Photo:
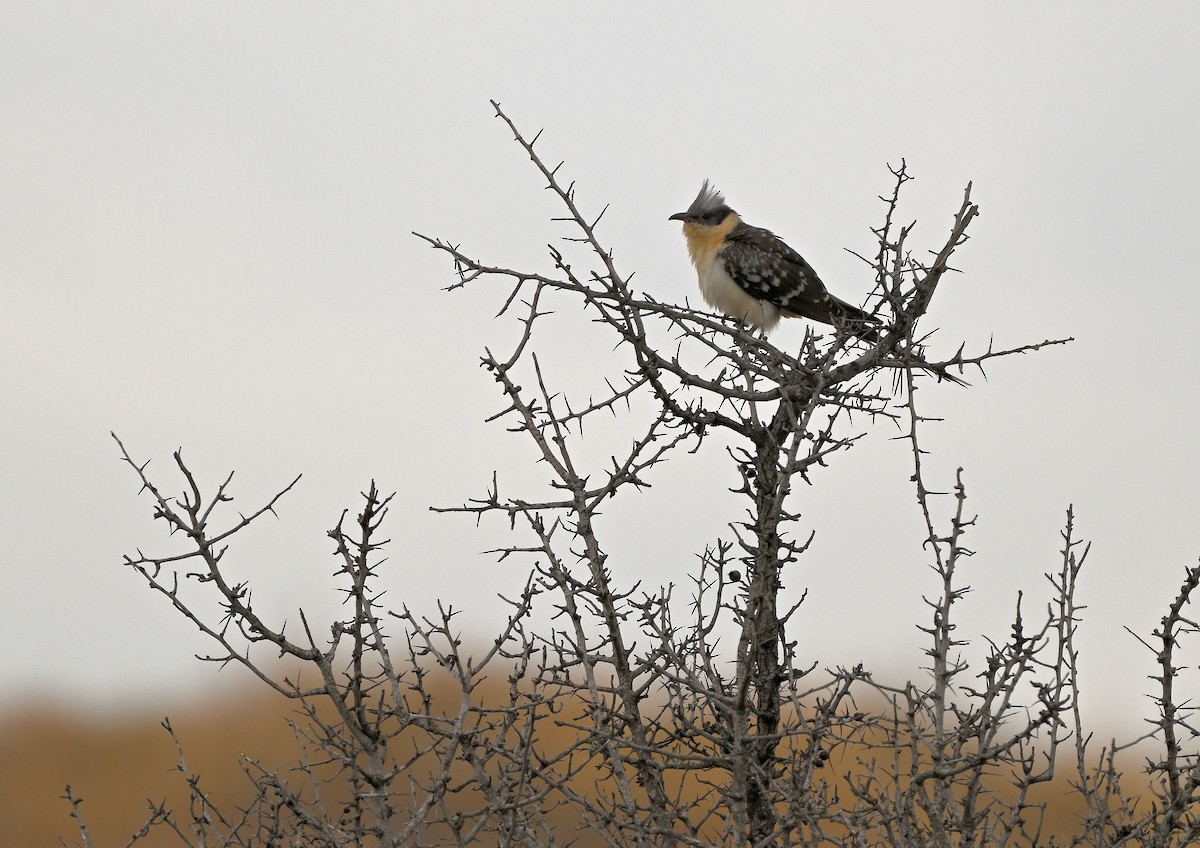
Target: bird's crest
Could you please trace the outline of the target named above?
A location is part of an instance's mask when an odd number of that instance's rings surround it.
[[[707,179],[703,182],[700,192],[687,211],[690,216],[700,216],[707,212],[728,208],[723,194],[710,184]]]

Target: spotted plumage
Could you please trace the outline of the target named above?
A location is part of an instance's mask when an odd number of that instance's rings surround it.
[[[690,257],[697,271],[702,294],[709,305],[758,329],[770,331],[782,317],[803,317],[844,329],[867,341],[878,339],[877,319],[860,309],[830,294],[815,271],[803,257],[768,230],[748,225],[725,202],[723,195],[705,181],[699,194],[687,211],[669,217],[682,221]]]

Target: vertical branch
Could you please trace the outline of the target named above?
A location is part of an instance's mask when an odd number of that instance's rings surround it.
[[[75,821],[81,837],[83,848],[94,848],[94,844],[91,838],[90,833],[80,809],[83,799],[75,795],[70,785],[67,785],[61,798],[67,801],[70,806],[70,817]]]
[[[1168,845],[1177,833],[1184,843],[1191,843],[1200,833],[1200,822],[1186,814],[1196,801],[1196,793],[1200,780],[1195,755],[1185,754],[1179,736],[1180,729],[1187,729],[1193,738],[1198,733],[1189,723],[1190,714],[1196,710],[1189,701],[1179,702],[1175,690],[1175,682],[1181,670],[1175,659],[1182,635],[1196,632],[1200,627],[1195,621],[1183,615],[1183,611],[1200,582],[1200,564],[1187,569],[1184,581],[1160,626],[1152,635],[1158,640],[1157,660],[1161,671],[1154,679],[1159,683],[1160,693],[1156,698],[1159,709],[1158,727],[1162,731],[1165,756],[1162,762],[1151,767],[1162,776],[1163,786],[1160,797],[1162,809],[1155,826],[1155,844]]]

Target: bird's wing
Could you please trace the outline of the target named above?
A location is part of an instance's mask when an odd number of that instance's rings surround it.
[[[754,297],[771,302],[787,313],[832,325],[848,322],[877,322],[868,313],[830,294],[812,266],[796,251],[768,230],[741,224],[731,232],[720,252],[726,271],[736,284]]]
[[[809,315],[806,308],[823,303],[829,297],[826,288],[813,268],[794,250],[768,230],[742,225],[730,233],[720,253],[726,270],[734,282],[754,297],[771,302],[781,308],[818,320],[825,320],[816,315]]]

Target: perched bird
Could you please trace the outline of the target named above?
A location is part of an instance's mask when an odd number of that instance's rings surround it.
[[[723,195],[706,181],[688,211],[672,214],[669,220],[681,220],[691,260],[697,270],[701,292],[709,305],[757,329],[769,331],[784,317],[803,317],[849,331],[867,342],[878,340],[877,319],[860,309],[830,294],[814,270],[802,256],[768,230],[748,225],[726,203]]]

